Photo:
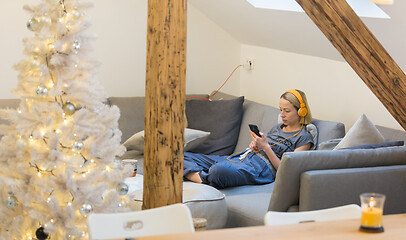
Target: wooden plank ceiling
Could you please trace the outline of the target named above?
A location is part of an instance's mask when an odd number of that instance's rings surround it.
[[[346,0],[296,0],[302,7],[307,14],[344,58],[369,88],[383,104],[400,125],[406,130],[406,77],[404,73],[380,43],[347,3]],[[355,101],[363,101],[355,96],[342,96],[345,97],[353,97]]]

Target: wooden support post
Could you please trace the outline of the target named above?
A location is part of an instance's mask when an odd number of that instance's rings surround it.
[[[307,14],[340,53],[359,76],[376,96],[384,105],[391,114],[406,131],[406,78],[405,74],[387,52],[352,9],[345,0],[295,0],[300,4]]]
[[[182,202],[183,178],[183,157],[185,98],[186,58],[186,0],[148,0],[147,54],[145,104],[145,121],[144,166],[143,210]]]

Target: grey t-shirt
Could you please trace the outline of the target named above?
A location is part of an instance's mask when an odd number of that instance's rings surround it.
[[[304,125],[300,133],[293,137],[291,137],[300,131],[290,132],[285,132],[282,130],[283,124],[278,124],[280,125],[275,126],[268,132],[266,136],[269,144],[272,145],[284,139],[290,138],[282,142],[271,147],[273,151],[280,160],[284,152],[293,152],[297,148],[306,144],[311,143],[313,146],[314,142],[312,136],[306,129]]]

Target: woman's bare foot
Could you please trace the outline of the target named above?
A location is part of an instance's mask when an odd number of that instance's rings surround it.
[[[202,181],[198,172],[190,172],[192,173],[188,173],[185,177],[189,180],[196,183],[202,183]]]

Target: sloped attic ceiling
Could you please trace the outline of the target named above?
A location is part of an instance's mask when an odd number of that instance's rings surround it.
[[[254,45],[274,49],[336,60],[345,61],[342,57],[305,13],[255,8],[245,0],[189,0],[189,3],[198,9],[240,42],[244,44]],[[406,72],[406,1],[402,0],[396,0],[393,5],[380,6],[383,11],[389,15],[392,19],[361,18],[363,21],[402,69]]]

